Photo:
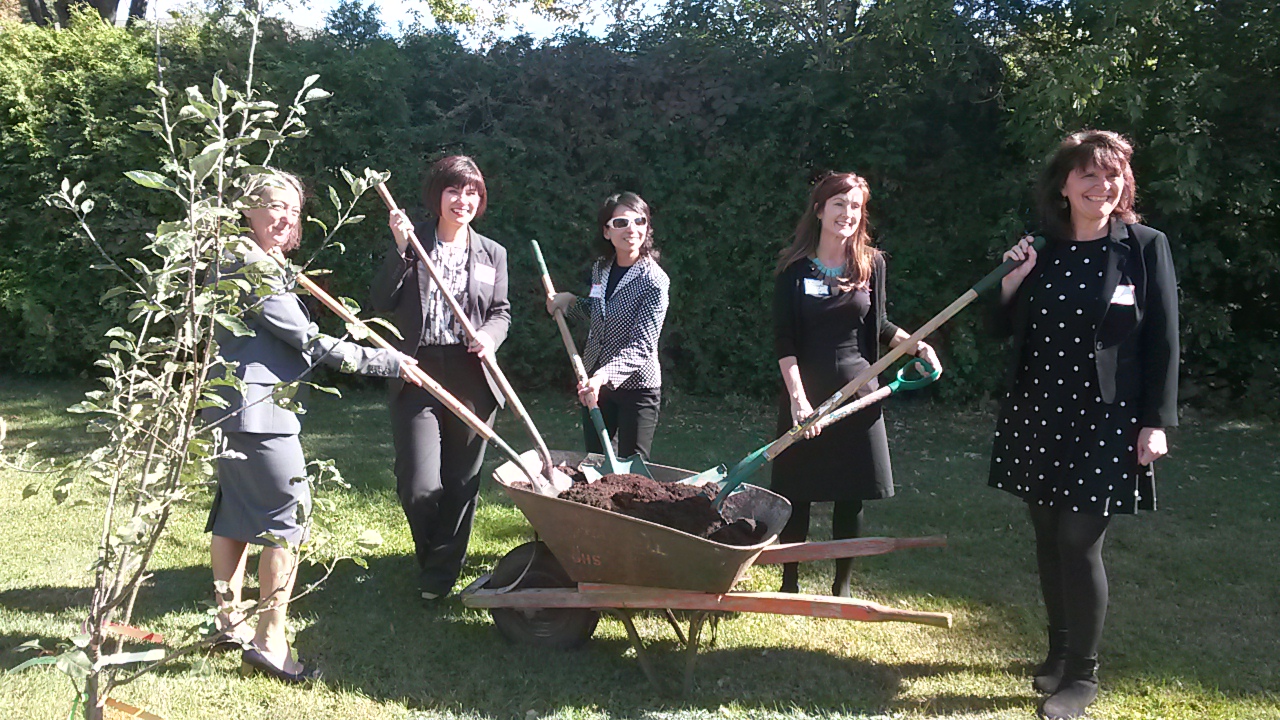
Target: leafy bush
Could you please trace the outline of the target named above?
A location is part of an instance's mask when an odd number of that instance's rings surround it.
[[[1136,139],[1141,210],[1173,240],[1183,288],[1187,397],[1222,403],[1245,392],[1276,398],[1279,339],[1275,129],[1279,124],[1277,17],[1253,3],[1192,6],[1172,0],[967,5],[931,0],[873,4],[818,47],[756,5],[674,0],[654,24],[600,39],[571,34],[538,45],[525,37],[473,52],[448,33],[416,32],[394,41],[360,12],[336,17],[328,32],[306,37],[277,25],[261,40],[259,74],[267,87],[292,87],[313,71],[342,99],[308,118],[312,133],[280,160],[317,184],[334,182],[333,169],[345,164],[387,168],[399,203],[413,207],[426,164],[449,151],[473,154],[486,174],[493,202],[477,228],[509,248],[515,322],[502,361],[519,385],[569,385],[571,375],[550,320],[546,320],[527,240],[541,241],[559,287],[580,291],[593,248],[595,207],[609,193],[633,189],[650,201],[673,292],[663,347],[668,386],[696,394],[772,393],[778,385],[768,322],[771,266],[801,210],[810,178],[821,169],[852,169],[870,178],[875,236],[889,255],[890,314],[908,329],[928,318],[994,265],[1001,250],[1032,223],[1027,192],[1043,156],[1064,133],[1087,125],[1120,130]],[[82,22],[61,33],[11,24],[0,35],[0,123],[7,162],[0,172],[0,367],[31,373],[85,368],[116,307],[97,304],[102,281],[79,270],[84,255],[36,200],[58,176],[70,175],[117,184],[102,213],[123,229],[141,227],[156,210],[118,175],[156,150],[131,128],[123,97],[149,80],[152,45],[144,34]],[[949,376],[934,392],[959,401],[997,389],[1003,349],[981,334],[976,311],[945,325],[940,338]],[[230,83],[243,71],[227,60],[245,40],[230,22],[194,17],[165,30],[163,44],[175,79],[221,71]],[[376,199],[365,199],[366,223],[353,229],[346,253],[322,256],[336,290],[360,297],[390,240]]]

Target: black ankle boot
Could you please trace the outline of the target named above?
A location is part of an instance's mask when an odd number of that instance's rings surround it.
[[[782,574],[782,583],[779,592],[786,593],[792,593],[794,594],[799,592],[798,583],[798,563],[784,563]]]
[[[836,560],[834,581],[832,588],[832,596],[847,598],[851,596],[851,580],[853,565],[853,558],[841,558]]]
[[[1040,711],[1040,717],[1046,720],[1068,720],[1083,716],[1087,708],[1097,698],[1099,683],[1096,673],[1097,663],[1096,658],[1085,659],[1070,653],[1066,660],[1065,669],[1062,679],[1056,691],[1045,700]]]
[[[1042,693],[1051,694],[1057,690],[1064,673],[1067,654],[1066,649],[1066,643],[1067,631],[1048,629],[1048,651],[1045,660],[1034,672],[1033,685],[1036,690]]]

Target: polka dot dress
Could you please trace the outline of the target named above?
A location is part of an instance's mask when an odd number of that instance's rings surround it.
[[[1005,398],[997,424],[989,484],[1040,505],[1104,516],[1154,509],[1154,480],[1150,467],[1137,465],[1138,408],[1133,401],[1103,404],[1099,391],[1092,343],[1105,306],[1101,298],[1108,246],[1104,241],[1053,243],[1040,257],[1043,268],[1028,296],[1029,317],[1021,364],[1013,389]]]

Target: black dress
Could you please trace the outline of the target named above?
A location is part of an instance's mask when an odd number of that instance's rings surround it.
[[[796,262],[779,276],[775,300],[775,327],[779,358],[795,355],[807,398],[814,408],[878,359],[878,343],[885,337],[891,337],[898,329],[883,318],[883,263],[878,257],[870,288],[846,292],[825,285],[817,268],[808,260]],[[818,438],[797,441],[774,460],[771,489],[795,502],[866,500],[892,497],[894,491],[886,431],[880,408],[877,404],[826,428]],[[778,436],[793,428],[789,399],[784,392],[778,407]],[[860,397],[879,388],[875,379],[859,390]]]
[[[1100,299],[1108,253],[1113,251],[1105,241],[1053,242],[1037,262],[1044,268],[1033,280],[1027,299],[1030,319],[1014,384],[1003,402],[996,430],[989,484],[1040,505],[1101,516],[1155,509],[1154,476],[1150,466],[1139,466],[1136,451],[1140,409],[1136,401],[1103,402],[1098,383],[1093,341],[1106,304]]]

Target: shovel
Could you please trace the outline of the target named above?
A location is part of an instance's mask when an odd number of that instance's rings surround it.
[[[815,425],[821,430],[852,415],[902,390],[915,390],[926,386],[937,380],[941,374],[941,370],[935,369],[925,360],[917,357],[900,367],[896,374],[896,378],[886,385],[852,403],[843,406],[832,412]],[[682,480],[678,483],[696,486],[714,482],[724,484],[727,474],[724,464]],[[766,445],[747,457],[756,465],[746,470],[744,478],[770,460],[765,454],[770,446]],[[907,373],[913,369],[917,371],[918,377],[909,380]],[[733,469],[742,474],[741,463]]]
[[[692,484],[700,484],[714,480],[719,482],[721,488],[714,502],[718,509],[727,497],[760,468],[803,437],[804,433],[828,417],[859,389],[882,372],[914,346],[970,304],[981,294],[994,286],[1021,262],[1011,259],[1000,265],[922,326],[906,340],[890,350],[875,363],[854,378],[825,401],[803,422],[769,444],[753,452],[739,462],[725,474],[722,466],[706,471],[687,480]],[[1046,245],[1044,237],[1036,237],[1032,244],[1039,251]]]
[[[607,474],[635,473],[652,479],[652,474],[638,454],[622,459],[617,458],[611,442],[601,413],[596,403],[592,401],[588,408],[591,420],[604,450],[605,461],[603,466]],[[562,311],[557,310],[554,315],[563,342],[568,353],[578,382],[585,383],[588,377],[584,366],[566,322]],[[549,299],[555,295],[555,290],[537,240],[531,241],[533,250],[541,275],[542,283]],[[581,469],[590,483],[603,476],[593,465],[584,465]]]
[[[560,493],[548,480],[530,470],[520,459],[520,454],[495,433],[486,423],[473,413],[442,386],[417,366],[409,366],[407,371],[415,383],[424,388],[486,441],[492,443],[505,456],[523,471],[537,492],[553,497]],[[394,346],[383,338],[356,316],[344,305],[332,297],[301,272],[297,272],[294,276],[300,285],[349,325],[357,326],[367,333],[369,340],[379,347],[390,350],[397,350]],[[270,254],[286,271],[293,272],[291,266],[277,250]]]
[[[558,493],[572,486],[572,478],[554,469],[549,450],[530,416],[497,363],[493,352],[480,353],[481,359],[519,419],[523,422],[535,444],[535,448],[543,464],[543,474]],[[410,230],[409,241],[418,257],[419,261],[426,269],[431,279],[440,289],[454,316],[463,328],[468,339],[475,341],[477,332],[466,313],[453,296],[446,291],[437,268],[420,243],[414,232]],[[378,193],[390,211],[400,210],[383,182],[375,186]]]

